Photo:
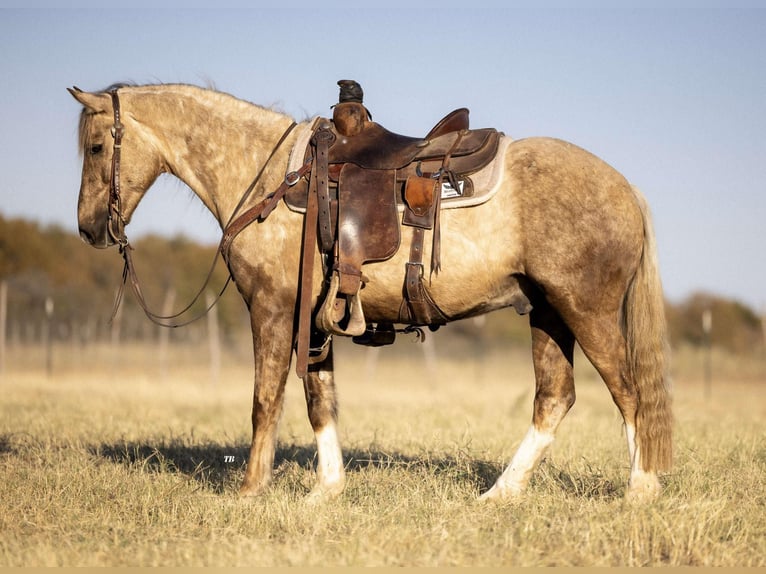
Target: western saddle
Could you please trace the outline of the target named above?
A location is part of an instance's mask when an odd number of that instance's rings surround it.
[[[432,234],[430,275],[440,270],[440,211],[442,200],[471,196],[474,192],[470,175],[486,167],[496,157],[501,133],[492,128],[469,130],[469,109],[460,108],[447,115],[423,138],[398,135],[372,121],[372,115],[364,105],[362,88],[354,80],[341,80],[339,102],[333,108],[332,119],[319,118],[313,123],[311,139],[302,153],[302,170],[288,174],[281,195],[291,209],[305,212],[301,269],[297,348],[297,374],[305,377],[308,364],[324,359],[330,335],[351,336],[355,343],[376,346],[394,343],[396,331],[392,324],[368,324],[363,315],[361,293],[366,281],[362,273],[363,264],[385,261],[399,251],[402,229],[411,229],[412,238],[409,256],[404,269],[404,284],[398,322],[422,336],[422,326],[435,330],[449,320],[429,296],[423,259],[426,231]],[[311,325],[312,282],[315,244],[322,255],[325,280],[321,302]],[[276,199],[271,199],[265,212],[257,211],[261,220],[273,209]]]

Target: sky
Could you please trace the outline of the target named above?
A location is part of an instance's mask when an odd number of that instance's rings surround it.
[[[451,109],[469,107],[472,127],[495,127],[512,137],[553,136],[576,144],[603,158],[643,191],[653,212],[665,296],[678,303],[699,290],[738,300],[758,311],[766,311],[766,80],[766,2],[737,0],[514,1],[339,1],[132,1],[129,9],[103,8],[108,3],[87,1],[0,0],[0,215],[58,225],[75,233],[81,162],[77,148],[77,124],[80,107],[65,90],[72,85],[94,92],[118,81],[188,83],[214,88],[258,104],[271,106],[299,120],[331,113],[330,106],[338,100],[337,79],[359,80],[374,119],[396,133],[422,134]],[[180,233],[214,245],[220,237],[219,225],[184,185],[164,175],[145,197],[127,231],[132,240],[150,232],[170,236]]]

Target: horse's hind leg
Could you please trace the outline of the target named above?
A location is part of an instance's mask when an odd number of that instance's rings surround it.
[[[573,370],[573,359],[574,337],[555,310],[543,300],[537,301],[530,315],[536,388],[532,423],[510,463],[491,489],[481,496],[481,500],[494,499],[509,499],[521,495],[549,445],[553,442],[556,429],[575,401]]]
[[[337,434],[337,400],[334,376],[332,342],[325,360],[309,366],[308,373],[304,380],[304,387],[309,419],[315,434],[317,446],[317,483],[309,495],[310,500],[317,501],[337,496],[343,491],[345,483],[345,474],[340,446]]]
[[[636,419],[639,398],[635,384],[629,373],[626,360],[626,345],[620,324],[619,312],[583,317],[572,323],[577,340],[586,356],[597,370],[607,386],[624,420],[631,468],[629,486],[625,496],[629,498],[652,498],[660,492],[660,486],[657,473],[644,471],[641,464],[641,455],[636,438]]]

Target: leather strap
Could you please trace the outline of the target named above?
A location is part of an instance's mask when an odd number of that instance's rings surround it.
[[[316,149],[316,156],[314,173],[316,174],[316,187],[318,207],[318,231],[320,242],[320,248],[322,252],[328,252],[332,250],[334,242],[334,237],[330,205],[328,155],[330,146],[334,142],[335,137],[328,122],[322,122],[314,137],[314,141]]]
[[[114,122],[111,132],[114,140],[110,179],[109,202],[107,231],[115,242],[123,246],[127,244],[124,228],[124,220],[122,216],[120,185],[121,152],[122,138],[124,134],[124,127],[121,121],[121,114],[120,103],[117,89],[112,89],[110,93],[113,106]]]
[[[454,176],[449,170],[449,166],[452,154],[457,148],[465,133],[462,129],[457,135],[455,141],[445,156],[442,165],[438,182],[437,191],[435,201],[435,217],[432,244],[431,267],[431,273],[438,273],[441,267],[440,250],[440,228],[441,196],[442,185],[446,175],[450,182],[455,186]]]
[[[226,225],[226,228],[233,221],[236,215],[245,203],[261,178],[266,168],[289,135],[296,127],[297,124],[294,120],[284,132],[257,174],[251,183],[242,195],[237,205],[232,212]],[[284,181],[287,181],[291,174],[287,174]]]
[[[423,325],[446,324],[448,320],[428,294],[423,283],[424,272],[423,259],[423,249],[425,229],[421,227],[413,227],[413,234],[410,251],[405,273],[405,295],[412,322]],[[461,131],[445,157],[440,171],[434,199],[434,213],[431,264],[431,273],[438,273],[441,265],[440,256],[440,217],[441,189],[445,175],[452,182],[453,178],[449,171],[450,157],[464,135]]]
[[[311,174],[303,232],[298,317],[298,329],[296,347],[296,373],[298,377],[303,379],[308,373],[308,364],[311,327],[311,310],[314,260],[316,252],[318,215],[319,211],[317,181],[319,177],[315,168]]]
[[[410,322],[419,325],[443,325],[449,321],[432,300],[423,286],[424,268],[422,263],[425,229],[418,227],[414,227],[409,259],[406,265],[405,278],[405,286],[406,304],[403,309],[409,309],[409,321],[406,321],[407,317],[400,317],[403,322]]]
[[[422,308],[423,298],[419,287],[424,274],[424,270],[422,262],[425,230],[420,227],[414,227],[408,263],[406,263],[405,284],[405,289],[407,300],[412,307],[415,323],[421,323],[420,318],[427,314]]]
[[[256,205],[244,212],[226,226],[218,249],[226,261],[228,259],[229,250],[235,237],[248,226],[256,220],[261,221],[265,220],[284,196],[291,186],[298,182],[303,176],[311,170],[313,159],[309,158],[300,169],[287,175],[279,187],[271,194]]]

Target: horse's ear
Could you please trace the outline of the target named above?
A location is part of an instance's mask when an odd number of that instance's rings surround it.
[[[76,87],[66,89],[74,98],[85,107],[94,112],[105,112],[111,109],[110,106],[110,98],[107,94],[101,93],[93,93],[85,92]]]

